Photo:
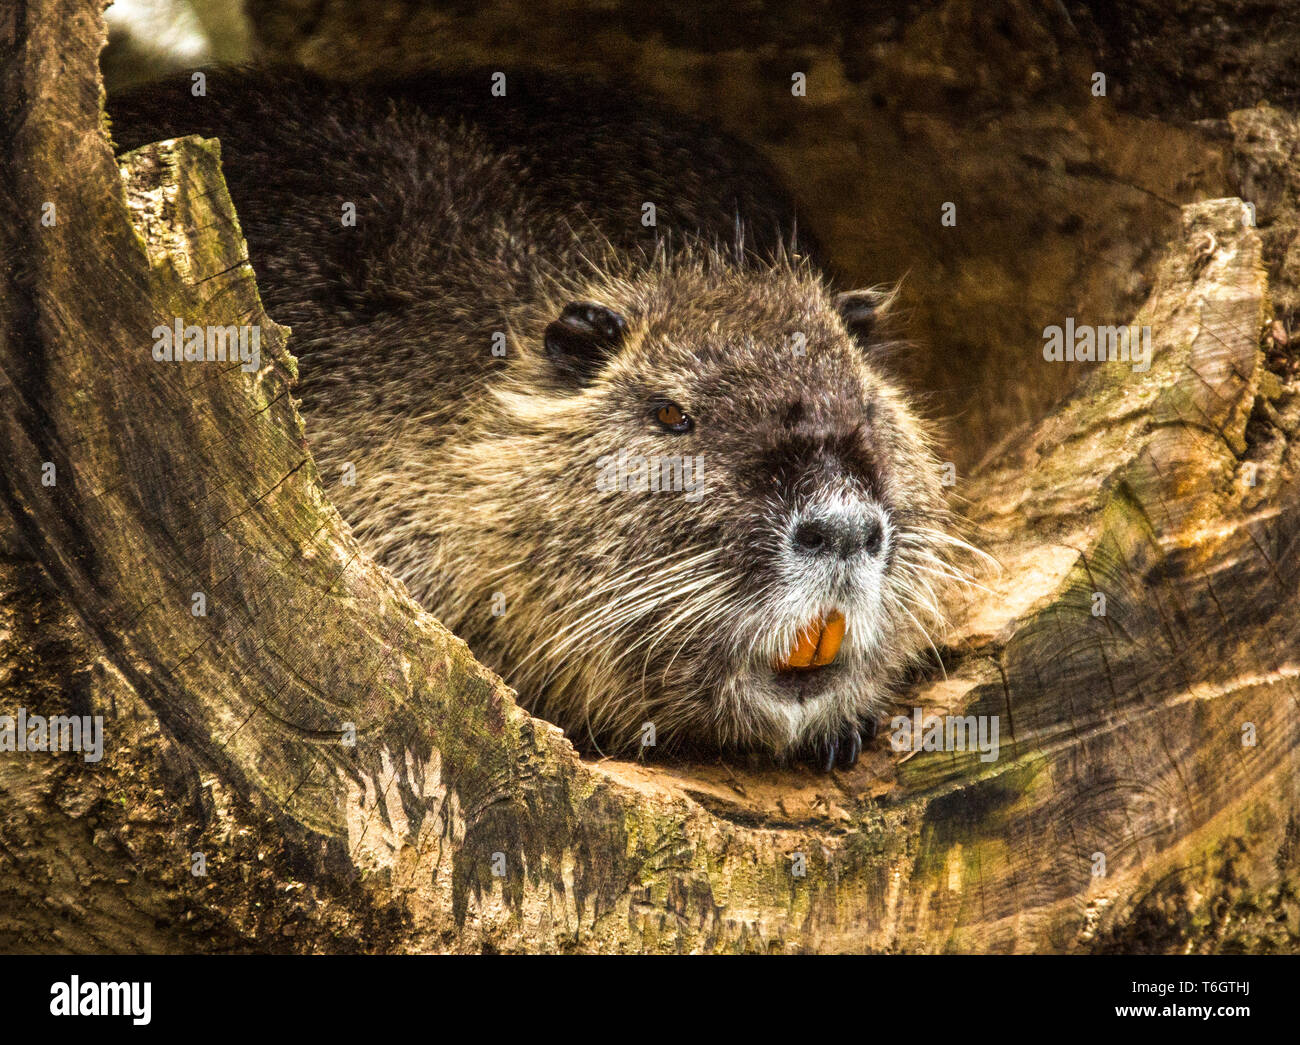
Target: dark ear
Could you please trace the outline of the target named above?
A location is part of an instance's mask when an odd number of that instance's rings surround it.
[[[619,349],[627,334],[627,323],[621,315],[604,306],[591,302],[573,302],[565,306],[560,317],[547,326],[544,337],[546,355],[561,375],[578,383],[588,383],[608,359]]]
[[[875,287],[838,294],[833,300],[848,331],[864,348],[869,347],[874,337],[878,336],[880,324],[896,297],[896,288]]]

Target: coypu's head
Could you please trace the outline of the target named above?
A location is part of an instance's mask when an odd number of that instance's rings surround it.
[[[517,368],[494,392],[444,464],[438,559],[416,592],[540,713],[607,751],[683,741],[789,752],[820,745],[823,753],[884,706],[889,687],[939,623],[943,584],[953,573],[939,463],[907,398],[871,363],[872,327],[885,299],[875,291],[834,296],[804,263],[737,263],[713,254],[566,288],[516,332]],[[487,614],[495,594],[501,613]]]

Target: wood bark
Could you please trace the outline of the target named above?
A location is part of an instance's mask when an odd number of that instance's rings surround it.
[[[966,599],[937,666],[915,681],[900,708],[1000,717],[1001,757],[983,763],[975,752],[892,752],[885,734],[854,771],[825,776],[757,764],[584,762],[557,729],[522,712],[509,690],[363,553],[323,492],[293,401],[292,337],[263,313],[213,141],[180,138],[115,159],[101,119],[99,5],[78,0],[30,0],[0,21],[3,282],[0,286],[0,710],[105,715],[106,757],[95,765],[66,754],[0,756],[0,948],[10,951],[566,951],[1297,950],[1300,946],[1300,785],[1297,429],[1300,415],[1292,352],[1275,333],[1261,239],[1236,199],[1187,205],[1134,325],[1150,327],[1155,354],[1150,372],[1099,364],[1076,396],[1040,424],[1010,433],[962,489],[976,539],[1001,562]],[[151,331],[180,317],[191,324],[259,324],[263,365],[155,362]]]

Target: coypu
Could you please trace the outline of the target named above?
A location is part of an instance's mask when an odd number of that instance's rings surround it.
[[[294,71],[211,70],[200,98],[187,77],[141,88],[108,103],[119,148],[192,132],[221,139],[225,172],[270,316],[292,327],[308,439],[330,493],[365,547],[516,690],[529,708],[560,725],[581,745],[626,750],[645,743],[650,722],[657,745],[755,748],[851,766],[900,674],[930,643],[955,550],[930,437],[905,396],[871,361],[888,295],[875,289],[835,295],[795,237],[795,211],[772,173],[748,149],[696,123],[607,88],[547,76],[508,74],[504,98],[491,93],[491,72],[378,85],[337,86]],[[350,464],[356,485],[339,481]]]

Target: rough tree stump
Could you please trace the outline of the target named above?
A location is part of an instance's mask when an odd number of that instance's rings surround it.
[[[583,762],[557,729],[520,711],[510,691],[361,551],[323,489],[293,403],[291,339],[263,313],[213,141],[180,138],[116,159],[101,126],[99,4],[78,0],[32,0],[0,21],[3,282],[0,286],[0,712],[104,714],[106,757],[95,765],[68,754],[0,756],[0,949],[9,951],[416,950],[1295,950],[1300,942],[1297,475],[1300,402],[1288,352],[1259,342],[1273,316],[1259,238],[1236,199],[1187,206],[1135,324],[1151,328],[1156,360],[1147,374],[1101,365],[1074,399],[1034,428],[1011,433],[962,489],[978,539],[1003,565],[970,593],[938,667],[915,683],[903,709],[1000,716],[1002,755],[893,752],[883,736],[855,770],[827,777],[774,767]],[[262,368],[154,362],[151,331],[180,317],[193,324],[261,324]],[[206,616],[191,613],[194,592],[205,593]]]

